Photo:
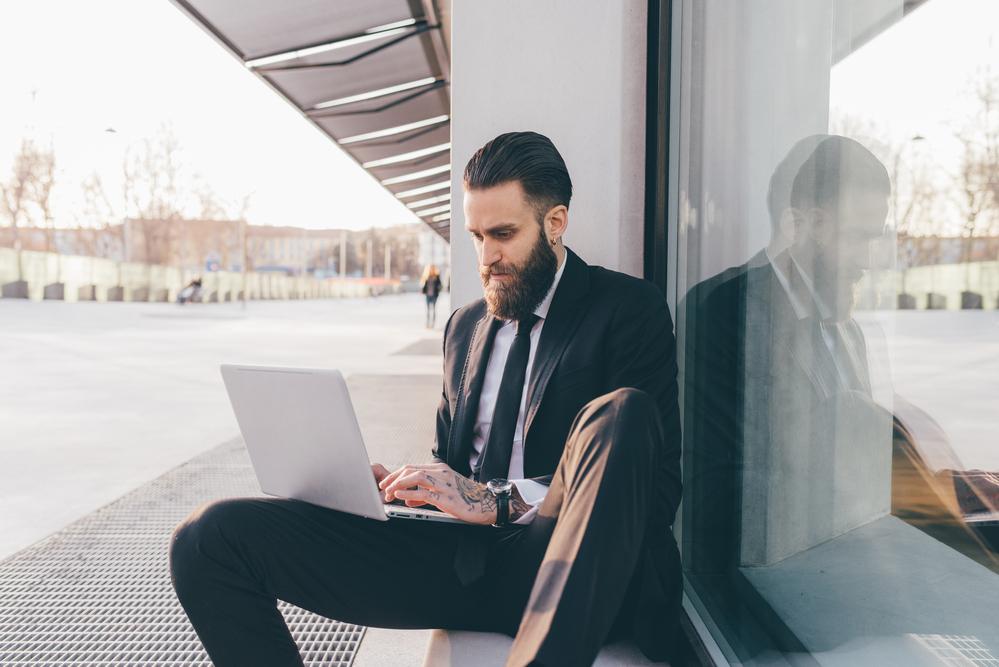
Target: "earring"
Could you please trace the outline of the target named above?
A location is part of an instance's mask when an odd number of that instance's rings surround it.
[[[551,244],[552,248],[555,248],[558,240],[557,237],[553,237],[551,240]]]

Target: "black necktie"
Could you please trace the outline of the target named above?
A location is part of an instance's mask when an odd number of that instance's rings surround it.
[[[480,481],[486,481],[497,478],[504,478],[508,477],[513,441],[518,420],[530,350],[530,333],[539,318],[532,314],[518,322],[516,335],[507,358],[495,406],[488,439],[484,450],[480,458],[481,463],[476,479]]]

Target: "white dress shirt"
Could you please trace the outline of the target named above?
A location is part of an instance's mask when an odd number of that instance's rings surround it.
[[[523,438],[526,410],[527,392],[539,340],[554,294],[562,275],[566,261],[564,256],[548,292],[534,312],[539,318],[530,332],[530,348],[520,406],[512,446],[509,470],[507,478],[514,482],[520,495],[533,508],[514,522],[518,524],[527,524],[533,519],[548,490],[546,485],[524,478],[523,459]],[[516,334],[517,322],[507,319],[496,334],[484,377],[473,434],[473,448],[470,454],[470,467],[474,469],[488,440],[495,407],[508,355]]]
[[[822,339],[833,361],[841,390],[866,389],[862,380],[851,371],[857,363],[854,358],[861,351],[855,350],[844,330],[844,323],[832,319],[832,311],[818,292],[810,275],[802,267],[792,252],[787,251],[786,255],[790,258],[786,272],[780,260],[771,260],[771,266],[781,287],[788,297],[796,316],[799,321],[814,315],[818,318]],[[797,280],[792,285],[791,270],[795,273]],[[865,358],[860,361],[866,368],[869,362]],[[805,290],[795,288],[797,284],[801,284]]]

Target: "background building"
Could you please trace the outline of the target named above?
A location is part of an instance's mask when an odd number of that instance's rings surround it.
[[[309,229],[286,226],[249,225],[239,220],[145,219],[128,219],[124,223],[97,228],[54,228],[20,227],[18,236],[22,250],[83,256],[174,267],[190,271],[240,271],[243,263],[243,239],[246,243],[247,269],[251,271],[274,271],[292,275],[310,275],[321,278],[342,275],[351,277],[386,276],[386,258],[390,277],[406,281],[419,277],[425,264],[433,262],[442,267],[449,266],[447,243],[437,234],[418,223],[369,230]],[[0,247],[14,247],[11,227],[0,228]]]

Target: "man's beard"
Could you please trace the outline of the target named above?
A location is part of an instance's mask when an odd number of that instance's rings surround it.
[[[836,322],[844,322],[853,318],[857,297],[858,285],[864,277],[864,273],[848,274],[846,268],[829,261],[828,257],[820,255],[815,259],[812,279],[815,290],[827,310],[826,317],[830,320]]]
[[[480,275],[483,282],[486,302],[490,313],[497,318],[508,320],[520,320],[533,313],[546,295],[552,284],[558,265],[556,254],[549,246],[543,234],[539,233],[538,240],[524,264],[518,267],[510,264],[495,264],[487,268],[480,268]],[[490,275],[496,273],[504,273],[510,276],[509,280],[502,282],[491,280]]]

